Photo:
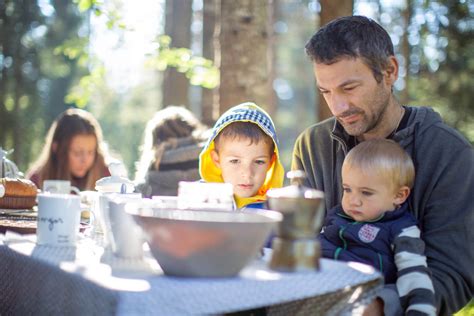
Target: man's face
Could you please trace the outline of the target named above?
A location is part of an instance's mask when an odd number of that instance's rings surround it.
[[[251,144],[249,139],[243,138],[224,138],[220,140],[218,151],[215,150],[211,152],[211,156],[215,164],[221,169],[224,182],[233,184],[234,195],[244,198],[255,196],[265,180],[267,173],[272,161],[272,155],[270,152],[270,145],[263,141]]]
[[[367,133],[376,134],[378,130],[382,129],[387,120],[384,116],[385,112],[391,101],[391,87],[397,76],[383,71],[383,79],[379,84],[375,79],[372,70],[359,58],[344,58],[330,65],[319,63],[314,63],[314,71],[316,79],[320,92],[324,97],[332,113],[344,128],[348,134],[355,136],[360,136]]]

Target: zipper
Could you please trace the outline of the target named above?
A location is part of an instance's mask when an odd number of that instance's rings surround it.
[[[381,273],[383,274],[384,272],[383,262],[382,255],[379,253],[377,253],[379,261],[379,268]]]
[[[337,260],[342,250],[346,250],[347,248],[347,244],[346,240],[345,240],[343,235],[346,228],[347,227],[341,227],[338,233],[340,239],[343,243],[343,247],[337,247],[334,255],[334,259]]]
[[[340,143],[342,147],[344,153],[346,156],[348,149],[347,151],[347,146],[343,139],[336,135],[331,133],[331,137]]]

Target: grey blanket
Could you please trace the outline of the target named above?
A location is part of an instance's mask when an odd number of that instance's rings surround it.
[[[116,313],[118,294],[110,290],[101,287],[79,276],[63,271],[57,267],[34,258],[23,255],[10,249],[6,246],[0,244],[0,315],[112,315]]]

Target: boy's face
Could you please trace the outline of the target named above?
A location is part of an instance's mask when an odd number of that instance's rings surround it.
[[[374,172],[364,172],[357,167],[353,167],[347,164],[343,164],[342,171],[343,192],[342,205],[345,213],[357,221],[369,221],[377,219],[383,213],[394,210],[396,206],[402,204],[407,198],[410,191],[408,187],[395,188],[391,181],[381,175]]]
[[[220,140],[218,151],[214,150],[211,153],[212,160],[221,170],[224,182],[233,184],[234,195],[245,198],[255,196],[265,180],[267,172],[271,164],[273,156],[270,152],[270,145],[263,141],[251,144],[249,140],[245,138],[224,138]]]

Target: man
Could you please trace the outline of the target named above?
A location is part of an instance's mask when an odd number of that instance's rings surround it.
[[[358,15],[336,19],[318,31],[306,45],[306,51],[313,63],[317,86],[324,97],[334,117],[310,127],[299,136],[294,147],[292,169],[303,169],[307,176],[306,185],[325,192],[326,211],[341,203],[342,192],[341,169],[345,154],[359,142],[376,138],[387,138],[395,140],[409,153],[415,163],[416,181],[408,202],[416,217],[425,243],[428,268],[432,273],[438,313],[443,315],[452,313],[463,307],[474,295],[474,201],[471,196],[474,191],[474,152],[472,147],[458,132],[444,124],[439,115],[430,108],[402,106],[393,95],[393,86],[398,76],[398,62],[394,55],[393,45],[387,32],[373,20]],[[370,306],[381,312],[382,306],[387,316],[401,311],[399,297],[405,293],[397,293],[394,285],[386,285],[378,300]]]

